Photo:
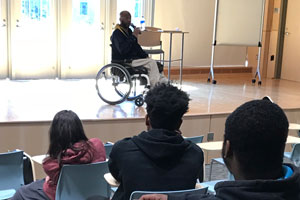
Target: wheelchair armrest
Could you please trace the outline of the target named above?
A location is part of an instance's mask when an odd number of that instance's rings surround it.
[[[123,60],[112,60],[111,63],[115,63],[123,65],[124,64],[131,64],[133,60],[131,59],[125,59]]]

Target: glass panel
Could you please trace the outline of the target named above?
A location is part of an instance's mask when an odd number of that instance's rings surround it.
[[[73,0],[69,3],[65,3],[62,11],[63,19],[65,19],[62,24],[62,70],[61,74],[62,78],[94,78],[99,69],[103,65],[104,55],[104,25],[101,19],[103,14],[101,11],[102,0]]]
[[[6,5],[4,1],[2,0],[0,0],[0,45],[0,78],[6,78],[8,74],[7,75],[8,70],[7,59],[7,28],[6,9]]]
[[[23,1],[13,0],[12,35],[12,75],[14,79],[44,78],[54,78],[56,75],[56,48],[55,23],[54,8],[52,4],[53,0],[21,0]]]
[[[144,9],[144,1],[142,0],[118,0],[117,3],[117,21],[119,21],[119,16],[120,12],[126,10],[130,12],[132,16],[132,23],[136,25],[136,26],[140,26],[140,21],[144,15],[143,11]]]

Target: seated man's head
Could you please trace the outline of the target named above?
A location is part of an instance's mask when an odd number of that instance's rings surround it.
[[[289,124],[286,116],[281,108],[272,102],[265,100],[255,100],[244,104],[238,108],[227,118],[225,126],[224,144],[223,146],[222,155],[229,170],[234,176],[236,180],[274,179],[280,178],[283,174],[282,169],[283,157],[288,131]]]
[[[188,111],[189,105],[189,97],[187,93],[183,91],[178,89],[178,88],[168,84],[158,84],[152,89],[148,92],[145,101],[147,105],[146,111],[147,109],[146,123],[148,130],[153,128],[154,129],[164,129],[168,130],[173,131],[179,130],[182,122],[182,118],[184,114]]]
[[[129,27],[131,24],[131,16],[130,12],[126,11],[122,11],[120,14],[120,20],[119,18],[121,26],[123,26],[125,28],[129,28]]]

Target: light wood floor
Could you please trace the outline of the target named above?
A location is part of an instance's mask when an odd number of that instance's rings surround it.
[[[1,96],[0,101],[0,123],[15,122],[51,121],[56,112],[65,109],[69,109],[75,111],[82,120],[98,120],[128,118],[142,118],[146,115],[144,107],[138,108],[131,102],[125,102],[119,105],[113,106],[108,105],[101,101],[96,92],[94,80],[44,80],[18,81],[0,80],[0,87]],[[182,89],[188,92],[192,100],[190,104],[190,112],[186,115],[201,115],[225,113],[230,113],[238,106],[247,101],[254,99],[259,99],[266,95],[269,96],[284,109],[295,109],[300,108],[300,83],[290,81],[266,79],[260,87],[251,83],[251,74],[220,74],[216,76],[219,84],[215,85],[206,83],[207,75],[196,76],[190,75],[184,77]]]

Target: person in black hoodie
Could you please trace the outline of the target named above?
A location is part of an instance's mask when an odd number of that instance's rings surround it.
[[[147,105],[146,125],[148,130],[141,133],[137,136],[130,138],[126,138],[118,142],[114,145],[109,157],[109,169],[112,175],[120,184],[112,200],[128,200],[132,192],[137,190],[150,191],[179,190],[195,188],[197,179],[203,180],[203,151],[197,145],[186,140],[182,136],[180,130],[183,115],[188,111],[189,99],[188,95],[184,92],[173,86],[164,84],[158,84],[148,92],[145,98]]]
[[[134,27],[133,31],[129,28],[131,25],[131,14],[127,11],[122,11],[120,14],[120,24],[117,24],[113,33],[111,37],[112,46],[112,62],[127,62],[131,63],[132,67],[143,66],[147,68],[150,81],[150,85],[153,86],[158,82],[162,83],[166,83],[169,81],[166,77],[159,73],[159,70],[156,61],[148,57],[148,55],[141,47],[138,43],[138,36],[141,32],[139,28]]]
[[[215,187],[216,195],[205,195],[201,196],[197,195],[168,195],[144,195],[140,200],[173,200],[177,199],[196,200],[290,200],[300,200],[300,176],[299,169],[293,165],[289,164],[283,164],[283,157],[288,131],[289,124],[286,116],[281,108],[275,104],[267,100],[255,100],[244,104],[235,110],[227,119],[225,126],[225,131],[222,155],[228,170],[234,175],[235,181],[228,181],[217,183]]]

